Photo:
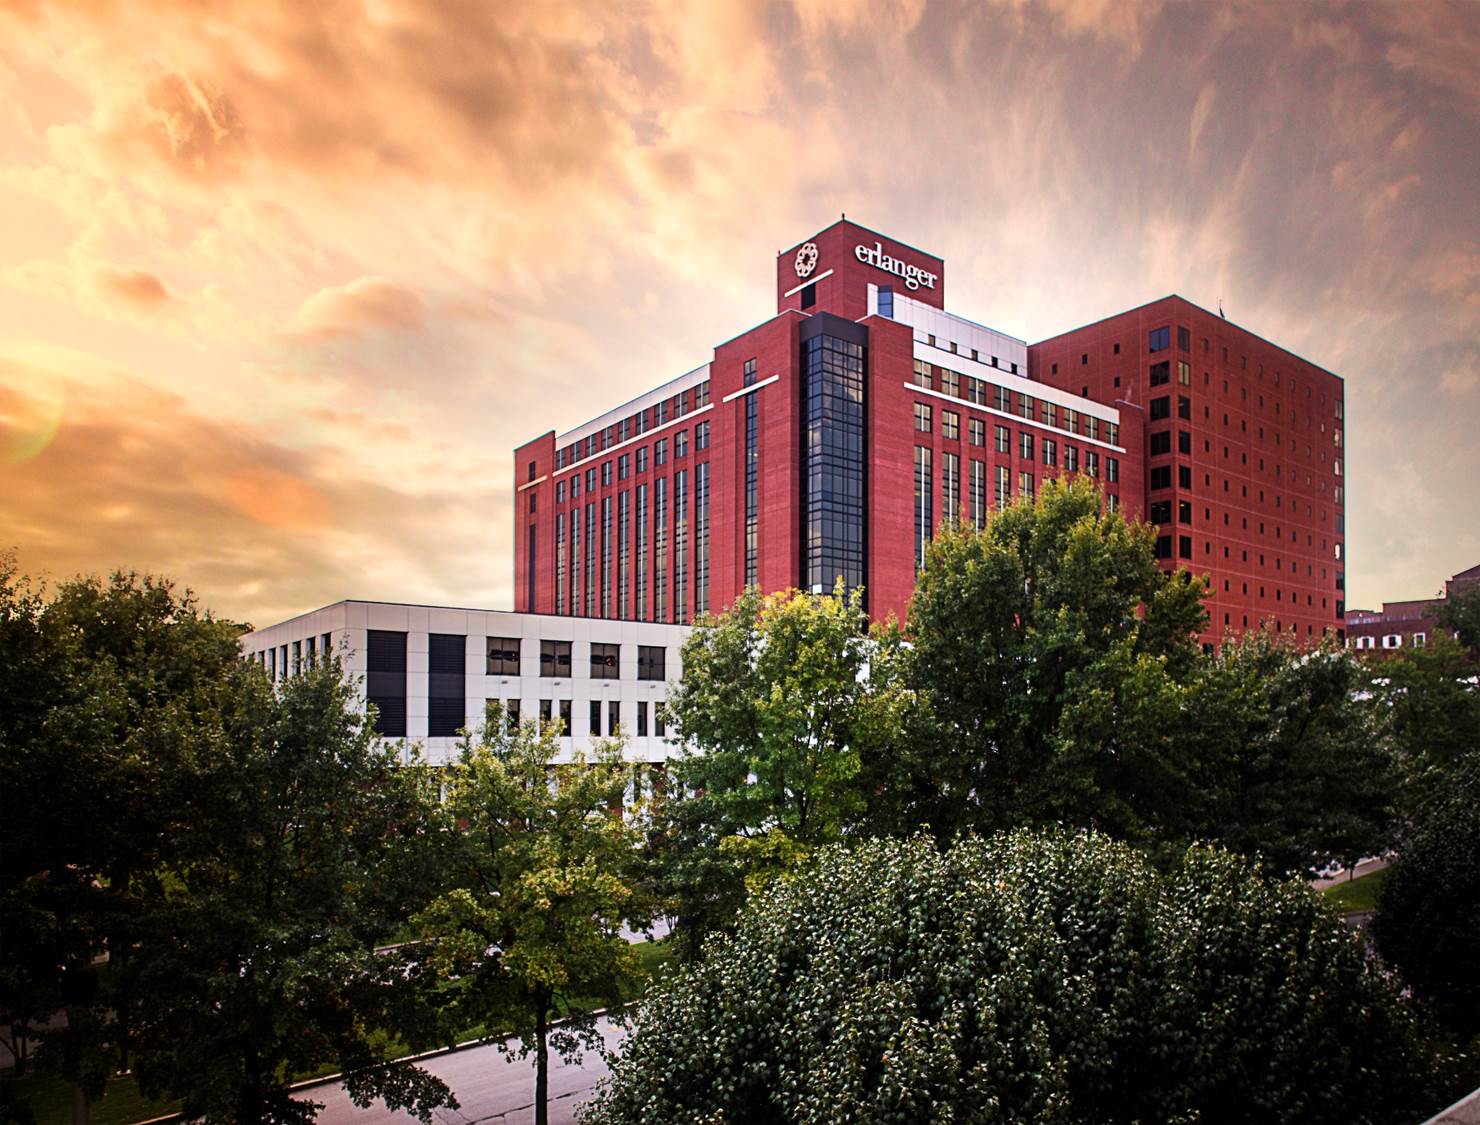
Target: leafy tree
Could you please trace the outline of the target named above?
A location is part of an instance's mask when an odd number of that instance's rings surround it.
[[[1480,748],[1480,744],[1450,773],[1448,786],[1429,794],[1400,841],[1397,857],[1382,886],[1372,930],[1383,957],[1398,967],[1405,981],[1432,1005],[1446,1025],[1463,1041],[1480,1035]]]
[[[1441,604],[1436,614],[1436,620],[1440,626],[1455,633],[1457,641],[1468,653],[1472,661],[1480,660],[1480,582],[1474,582],[1451,591]]]
[[[558,764],[557,726],[525,723],[511,731],[497,713],[476,739],[466,735],[458,762],[446,773],[446,813],[453,828],[444,859],[447,887],[417,920],[423,932],[434,944],[431,962],[448,983],[443,998],[458,1027],[480,1025],[493,1036],[508,1019],[524,1032],[521,1042],[500,1048],[536,1057],[535,1120],[540,1125],[547,1121],[548,1053],[551,1045],[567,1060],[578,1060],[583,1049],[601,1048],[593,1017],[576,1018],[552,1029],[551,1018],[577,1000],[617,1004],[642,977],[636,954],[619,932],[624,920],[645,921],[646,906],[637,888],[638,837],[621,815],[624,792],[631,775],[621,759],[619,742],[600,743],[590,759],[578,750]]]
[[[683,649],[684,676],[670,698],[670,712],[684,750],[670,768],[678,786],[662,808],[660,841],[666,885],[673,898],[692,953],[703,933],[727,923],[750,890],[803,862],[815,846],[839,838],[867,809],[867,795],[858,777],[864,753],[891,740],[898,704],[887,669],[898,641],[885,634],[871,636],[860,590],[845,596],[841,586],[830,596],[789,591],[764,597],[753,589],[742,594],[726,613],[698,622]]]
[[[1398,777],[1380,705],[1372,698],[1365,666],[1331,643],[1310,651],[1261,630],[1225,643],[1219,655],[1203,664],[1186,694],[1179,739],[1191,753],[1193,788],[1189,813],[1195,832],[1244,853],[1259,855],[1266,870],[1279,875],[1309,874],[1336,861],[1348,866],[1363,856],[1378,854],[1391,845]]]
[[[330,1065],[344,1072],[351,1097],[361,1106],[378,1097],[429,1122],[433,1107],[456,1104],[443,1082],[408,1064],[390,1062],[392,1036],[429,1046],[435,1029],[426,1007],[432,978],[400,954],[376,952],[377,941],[409,917],[426,871],[422,860],[435,802],[435,787],[425,767],[400,762],[396,751],[378,740],[336,661],[327,661],[294,676],[275,690],[257,668],[237,660],[230,699],[212,730],[180,731],[178,782],[164,795],[186,811],[157,867],[136,877],[148,884],[124,973],[139,1086],[146,1095],[178,1098],[187,1117],[249,1125],[311,1121],[318,1106],[292,1097],[287,1087],[296,1077]]]
[[[100,1094],[110,1066],[123,1061],[127,1036],[117,1017],[128,1009],[127,997],[116,993],[120,974],[100,975],[93,958],[107,949],[114,969],[129,958],[131,927],[140,910],[140,881],[152,871],[190,813],[181,776],[180,748],[191,733],[218,722],[241,662],[237,641],[241,627],[201,612],[190,592],[178,593],[167,581],[120,572],[108,579],[78,578],[64,583],[49,596],[18,573],[12,554],[0,558],[0,791],[5,797],[5,816],[0,818],[0,910],[7,921],[0,951],[0,1023],[10,1028],[10,1042],[39,1041],[38,1063],[78,1083],[90,1098]],[[66,1022],[40,1030],[57,1012],[66,1012]]]
[[[1324,1122],[1413,1121],[1444,1102],[1429,1058],[1391,984],[1364,954],[1362,942],[1300,884],[1265,881],[1249,863],[1225,852],[1194,847],[1170,873],[1161,874],[1136,852],[1099,835],[1022,831],[985,840],[969,837],[942,854],[928,839],[826,848],[812,868],[751,901],[733,938],[714,941],[706,958],[644,1004],[611,1079],[582,1114],[587,1125],[666,1121],[1279,1121]]]
[[[1178,819],[1186,802],[1185,766],[1170,735],[1180,706],[1178,690],[1199,661],[1196,633],[1204,623],[1203,583],[1185,572],[1162,573],[1153,556],[1154,531],[1105,509],[1103,497],[1089,480],[1045,483],[1035,503],[1014,504],[995,514],[982,532],[946,527],[930,545],[909,611],[907,681],[922,705],[920,725],[900,749],[874,765],[876,788],[895,799],[893,831],[925,823],[943,840],[966,828],[985,829],[1058,821],[1135,837]]]
[[[1480,669],[1448,635],[1440,634],[1425,648],[1407,648],[1370,665],[1377,692],[1389,709],[1394,747],[1407,781],[1406,804],[1409,810],[1446,786],[1452,770],[1480,745],[1480,691],[1476,690],[1475,679]]]

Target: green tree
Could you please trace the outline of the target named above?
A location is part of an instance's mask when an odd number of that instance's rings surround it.
[[[893,799],[894,830],[925,823],[943,840],[968,827],[980,830],[1057,821],[1135,837],[1180,821],[1187,797],[1186,766],[1171,735],[1180,706],[1179,689],[1198,664],[1197,632],[1204,624],[1203,583],[1185,572],[1163,573],[1153,557],[1154,531],[1108,510],[1092,481],[1046,482],[1035,503],[1014,504],[995,514],[982,532],[946,527],[930,545],[909,611],[907,680],[921,706],[914,734],[871,771],[877,789]]]
[[[1409,811],[1446,786],[1451,771],[1480,745],[1480,693],[1473,685],[1480,668],[1452,638],[1439,633],[1426,648],[1409,647],[1383,659],[1369,663],[1375,691],[1389,708],[1394,747],[1406,781],[1405,805]]]
[[[10,1029],[10,1042],[40,1041],[37,1063],[78,1083],[90,1098],[100,1095],[109,1068],[122,1062],[128,1035],[117,1019],[130,1008],[117,971],[101,975],[93,959],[108,950],[113,970],[128,960],[141,887],[190,815],[181,778],[181,748],[195,732],[216,724],[232,693],[240,663],[239,625],[214,619],[166,581],[129,573],[67,581],[49,595],[18,574],[12,554],[0,557],[0,787],[6,810],[0,821],[0,911],[7,921],[0,951],[0,1022]],[[58,1012],[67,1014],[64,1023],[38,1030]]]
[[[618,1004],[643,976],[635,952],[619,932],[624,921],[647,922],[647,907],[638,889],[639,837],[622,815],[623,794],[631,777],[618,742],[599,743],[590,759],[578,749],[559,762],[558,725],[523,724],[511,731],[496,711],[478,737],[466,735],[458,762],[447,771],[445,811],[452,829],[443,860],[447,886],[417,921],[432,946],[431,963],[448,983],[443,994],[448,1013],[459,1027],[479,1025],[492,1037],[510,1020],[524,1035],[511,1049],[522,1057],[533,1051],[536,1061],[535,1120],[540,1125],[547,1121],[548,1053],[552,1045],[565,1059],[579,1059],[582,1049],[600,1049],[592,1017],[576,1017],[552,1029],[551,1018],[577,1001]]]
[[[1480,1035],[1480,750],[1480,745],[1450,771],[1447,786],[1429,793],[1400,840],[1397,858],[1382,885],[1372,929],[1382,956],[1398,968],[1406,982],[1432,1005],[1444,1023],[1463,1041]]]
[[[402,954],[376,951],[385,934],[408,921],[426,871],[424,855],[435,806],[435,782],[427,770],[378,740],[336,661],[323,661],[274,688],[258,669],[237,660],[229,702],[211,731],[181,730],[177,754],[183,768],[161,799],[177,802],[183,814],[157,867],[135,877],[147,885],[131,932],[132,948],[123,973],[139,1088],[148,1096],[178,1098],[186,1117],[247,1125],[310,1121],[319,1107],[289,1095],[293,1079],[330,1065],[346,1074],[345,1085],[358,1105],[379,1098],[428,1122],[434,1107],[455,1104],[443,1082],[408,1064],[391,1062],[393,1038],[431,1046],[435,1026],[428,1009],[432,979]]]
[[[860,590],[845,596],[840,586],[831,596],[793,591],[766,596],[749,589],[722,615],[699,620],[683,648],[683,678],[672,693],[669,710],[683,749],[670,768],[678,786],[663,804],[660,838],[666,887],[673,899],[688,952],[696,952],[703,934],[728,923],[750,890],[802,863],[816,846],[837,839],[866,812],[868,796],[859,777],[863,755],[892,740],[900,704],[888,672],[899,641],[887,632],[871,633]]]
[[[1467,650],[1471,660],[1480,660],[1480,582],[1474,582],[1450,592],[1440,606],[1436,614],[1437,623],[1443,628],[1452,631],[1460,645]]]
[[[1178,738],[1190,755],[1193,785],[1188,814],[1194,832],[1248,855],[1258,854],[1266,870],[1279,875],[1309,874],[1336,861],[1348,866],[1363,856],[1379,854],[1391,845],[1399,778],[1381,703],[1372,696],[1367,668],[1332,642],[1309,651],[1264,630],[1225,643],[1217,656],[1203,663],[1186,694]]]
[[[644,1003],[611,1079],[582,1114],[587,1125],[689,1121],[1391,1122],[1416,1120],[1445,1103],[1432,1060],[1391,984],[1364,954],[1363,943],[1303,885],[1264,880],[1250,864],[1226,852],[1193,848],[1165,875],[1129,847],[1092,834],[1020,832],[965,840],[943,853],[928,839],[826,848],[813,867],[749,902],[735,935]]]

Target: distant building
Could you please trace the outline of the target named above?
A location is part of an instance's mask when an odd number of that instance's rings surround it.
[[[1439,609],[1455,592],[1480,584],[1480,564],[1452,576],[1445,584],[1445,596],[1437,598],[1384,602],[1381,610],[1353,609],[1346,613],[1346,646],[1354,650],[1392,653],[1405,648],[1422,648],[1429,644],[1439,627],[1436,616]]]

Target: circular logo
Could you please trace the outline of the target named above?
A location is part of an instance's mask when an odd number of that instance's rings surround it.
[[[817,264],[819,253],[815,243],[808,242],[798,250],[795,261],[795,272],[799,278],[806,278],[812,273]]]

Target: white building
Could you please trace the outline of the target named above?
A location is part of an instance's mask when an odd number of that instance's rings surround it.
[[[441,764],[456,756],[457,730],[482,726],[490,704],[500,703],[520,719],[564,720],[563,748],[585,748],[591,739],[620,732],[625,738],[625,756],[634,763],[662,763],[672,755],[665,714],[668,684],[681,677],[681,647],[690,630],[687,626],[403,604],[346,600],[245,635],[240,642],[248,659],[257,661],[274,680],[283,679],[329,650],[339,658],[363,701],[375,703],[380,734],[421,744],[428,761]]]

